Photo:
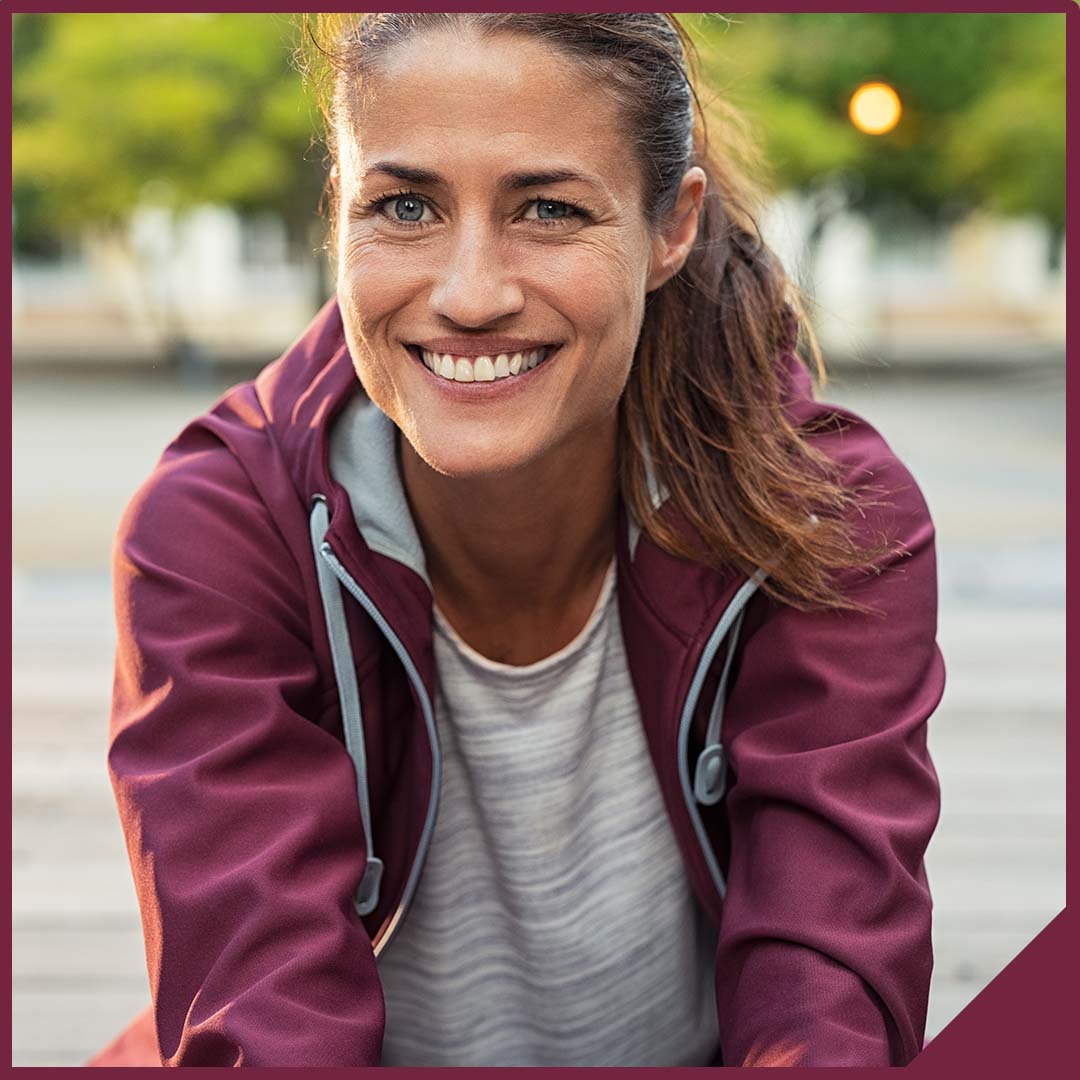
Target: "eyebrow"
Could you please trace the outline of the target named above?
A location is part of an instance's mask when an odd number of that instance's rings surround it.
[[[522,173],[508,174],[500,179],[500,185],[512,190],[517,190],[530,187],[542,186],[567,181],[579,181],[591,184],[595,186],[596,182],[589,177],[569,170],[551,170],[529,173]]]
[[[392,176],[403,181],[420,185],[436,186],[444,182],[436,172],[428,170],[387,161],[381,161],[373,164],[366,171],[367,173],[378,172]]]
[[[599,188],[604,186],[590,176],[565,169],[553,169],[541,171],[504,174],[499,180],[499,187],[510,190],[518,190],[569,181],[580,181]],[[368,172],[380,172],[412,184],[431,186],[447,186],[444,178],[434,171],[390,161],[379,161],[369,167]]]

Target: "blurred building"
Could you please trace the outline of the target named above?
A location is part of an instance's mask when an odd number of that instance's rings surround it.
[[[821,218],[818,200],[786,194],[772,202],[762,229],[771,245],[815,301],[812,315],[827,362],[878,361],[898,366],[1013,363],[1043,360],[1065,361],[1065,242],[1054,252],[1052,231],[1037,217],[1007,219],[976,214],[949,229],[913,223],[884,235],[860,215],[841,209],[829,213],[812,242],[813,230]]]
[[[270,214],[250,220],[225,207],[205,206],[179,218],[156,206],[137,209],[126,236],[88,233],[66,247],[58,259],[43,261],[14,259],[12,309],[13,356],[16,367],[147,367],[161,362],[255,365],[273,358],[298,335],[319,305],[322,283],[317,252],[302,257],[289,250],[284,225]]]
[[[331,287],[322,252],[290,252],[282,224],[271,216],[248,220],[223,207],[204,206],[176,220],[164,209],[145,206],[135,213],[126,238],[85,236],[52,262],[16,259],[13,268],[13,349],[16,368],[130,366],[136,368],[161,363],[257,365],[273,358],[299,333]],[[1064,248],[1051,252],[1051,231],[1037,218],[972,217],[947,230],[912,224],[884,235],[861,216],[839,208],[822,217],[820,198],[785,194],[770,203],[761,228],[790,271],[815,298],[813,317],[827,361],[932,365],[1063,360],[1065,336]]]

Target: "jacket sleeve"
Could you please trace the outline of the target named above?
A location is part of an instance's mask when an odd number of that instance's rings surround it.
[[[927,748],[927,721],[943,694],[944,664],[936,641],[937,595],[934,529],[921,494],[904,465],[894,459],[874,473],[892,493],[891,510],[871,521],[902,541],[904,553],[843,576],[848,597],[881,613],[804,613],[758,594],[751,603],[768,611],[742,643],[742,658],[724,713],[724,742],[735,779],[727,795],[731,850],[717,958],[717,1007],[725,1065],[874,1066],[907,1064],[922,1047],[932,962],[931,903],[923,857],[939,815],[939,786]]]
[[[126,509],[114,546],[114,583],[118,640],[108,760],[141,910],[158,1040],[163,1063],[172,1066],[342,1066],[379,1064],[383,1027],[383,1002],[370,941],[351,904],[365,855],[353,767],[342,742],[315,722],[320,693],[299,566],[235,458],[221,445],[189,433],[183,453],[174,446]]]

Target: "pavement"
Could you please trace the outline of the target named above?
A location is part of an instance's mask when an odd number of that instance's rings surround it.
[[[1065,368],[1063,364],[971,366],[943,373],[916,369],[845,366],[818,396],[850,407],[872,421],[911,470],[927,499],[937,530],[940,595],[939,641],[948,667],[945,697],[930,723],[930,746],[942,787],[942,815],[926,859],[935,904],[935,964],[926,1037],[934,1038],[1065,904]],[[108,566],[110,542],[121,510],[168,440],[219,394],[221,382],[179,386],[164,376],[17,375],[13,389],[13,1065],[78,1065],[106,1043],[149,998],[137,906],[104,762],[114,640]]]

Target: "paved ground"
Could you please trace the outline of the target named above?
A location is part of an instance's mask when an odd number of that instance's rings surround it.
[[[932,722],[931,748],[943,787],[943,814],[927,859],[934,897],[936,962],[928,1027],[931,1038],[1064,906],[1065,584],[1064,369],[1044,366],[1023,372],[998,371],[945,378],[849,372],[820,396],[850,405],[873,420],[921,483],[937,525],[941,590],[940,640],[949,673],[946,695]],[[19,379],[14,387],[13,674],[13,1062],[17,1065],[74,1065],[98,1048],[147,1000],[147,982],[134,894],[104,764],[113,639],[107,563],[110,540],[120,509],[169,437],[215,396],[217,387],[178,389],[163,383],[72,379]]]

